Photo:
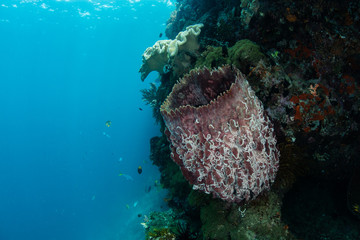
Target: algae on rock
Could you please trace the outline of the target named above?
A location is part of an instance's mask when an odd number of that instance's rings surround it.
[[[276,193],[270,191],[270,192],[258,199],[254,200],[248,204],[241,206],[235,204],[229,205],[216,199],[212,201],[208,205],[201,208],[202,231],[205,239],[215,239],[222,240],[233,239],[250,240],[255,238],[260,240],[275,239],[291,240],[295,238],[288,230],[286,225],[281,220],[281,197]]]
[[[201,67],[205,66],[209,68],[217,67],[226,64],[233,64],[243,72],[245,73],[249,71],[249,66],[255,67],[260,60],[266,59],[266,57],[261,51],[259,46],[255,43],[247,39],[244,39],[239,41],[233,46],[227,49],[225,46],[221,47],[217,47],[209,46],[207,48],[201,55],[197,60],[196,67]]]

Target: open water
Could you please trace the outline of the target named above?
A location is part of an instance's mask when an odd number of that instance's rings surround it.
[[[147,88],[156,76],[150,75],[145,83],[140,81],[141,55],[145,49],[159,39],[159,34],[164,32],[166,21],[174,7],[170,1],[142,0],[117,0],[111,1],[85,0],[81,1],[69,0],[1,0],[0,5],[0,240],[40,240],[76,239],[87,240],[144,239],[144,229],[140,224],[146,214],[153,210],[165,209],[164,199],[166,193],[154,184],[159,178],[158,170],[149,162],[149,141],[152,136],[160,135],[152,117],[151,109],[142,102],[140,89]],[[140,165],[143,171],[140,175],[137,170]]]

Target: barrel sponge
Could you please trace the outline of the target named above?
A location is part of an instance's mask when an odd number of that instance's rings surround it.
[[[174,40],[160,40],[156,42],[153,46],[146,49],[142,56],[142,61],[143,63],[139,71],[141,74],[141,79],[143,82],[150,72],[156,71],[162,74],[166,73],[167,69],[166,68],[167,65],[171,65],[173,60],[177,58],[177,56],[182,56],[185,54],[178,54],[181,53],[185,53],[188,55],[193,55],[199,48],[198,37],[204,24],[196,24],[187,27],[186,30],[179,33]]]
[[[174,85],[173,90],[164,102],[160,110],[166,125],[166,135],[171,143],[172,159],[179,165],[184,176],[194,188],[229,202],[247,201],[255,198],[262,192],[270,189],[270,185],[274,182],[279,165],[279,158],[280,154],[276,146],[276,140],[272,123],[264,111],[262,103],[255,95],[244,75],[234,66],[226,65],[217,69],[211,70],[206,68],[193,70]]]

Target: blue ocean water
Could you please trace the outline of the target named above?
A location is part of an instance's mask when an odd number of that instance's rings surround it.
[[[140,89],[147,88],[157,75],[150,75],[145,83],[140,81],[141,55],[146,48],[153,45],[165,28],[165,23],[174,7],[170,1],[140,0],[97,1],[49,0],[1,0],[0,5],[0,240],[32,239],[41,240],[69,239],[100,240],[115,239],[144,239],[144,228],[140,225],[144,216],[153,210],[166,208],[163,199],[166,192],[153,185],[159,178],[158,170],[149,162],[149,141],[152,136],[159,135],[159,131],[152,117],[151,109],[142,102]],[[140,165],[143,170],[141,175],[137,170]],[[110,127],[105,126],[107,121],[111,121]]]

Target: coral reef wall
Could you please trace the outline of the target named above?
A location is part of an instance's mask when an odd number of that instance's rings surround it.
[[[167,23],[166,34],[169,39],[176,39],[181,32],[187,31],[187,27],[200,26],[201,31],[196,31],[196,47],[191,51],[180,52],[178,60],[166,57],[158,71],[160,75],[160,85],[152,84],[150,89],[143,91],[144,100],[153,108],[154,116],[160,125],[162,135],[151,140],[151,160],[160,168],[162,185],[170,190],[168,201],[174,219],[186,223],[186,227],[177,230],[173,221],[171,226],[163,222],[163,227],[168,229],[178,237],[187,233],[190,239],[360,239],[360,227],[355,216],[359,216],[360,192],[357,174],[360,164],[359,157],[360,133],[360,2],[351,0],[337,1],[312,0],[276,1],[252,0],[176,0],[176,6]],[[225,64],[232,65],[239,69],[262,106],[266,122],[270,121],[277,147],[280,151],[279,163],[272,162],[278,172],[274,183],[268,192],[269,187],[260,187],[258,191],[243,193],[237,197],[238,191],[230,184],[233,171],[241,172],[240,167],[236,166],[221,168],[219,175],[214,167],[201,167],[204,171],[192,171],[188,169],[199,169],[200,164],[192,157],[199,154],[192,151],[194,140],[181,145],[182,137],[189,137],[188,130],[193,131],[201,115],[195,109],[209,104],[209,100],[179,90],[178,97],[169,102],[165,101],[179,79],[190,79],[195,70],[201,73],[203,67],[211,69],[220,67]],[[223,118],[224,112],[219,117],[215,111],[207,114],[206,125]],[[221,85],[215,87],[215,97],[229,88],[224,78]],[[214,180],[229,187],[226,194],[210,184]],[[176,113],[180,120],[173,126],[169,124]],[[232,201],[243,199],[253,199],[256,194],[257,199],[247,202]],[[173,145],[169,150],[165,131]],[[221,199],[214,199],[203,192],[209,192]],[[222,155],[228,146],[224,144],[219,151]],[[184,113],[179,107],[183,105],[189,105]],[[193,190],[186,180],[201,190]],[[183,129],[182,133],[176,131],[177,125]],[[174,160],[180,168],[170,158],[172,150]],[[162,112],[166,122],[159,111],[163,103]],[[272,173],[266,177],[272,182]],[[298,206],[302,206],[301,211],[296,210]],[[255,181],[255,186],[262,186]],[[228,172],[230,177],[224,177]]]

